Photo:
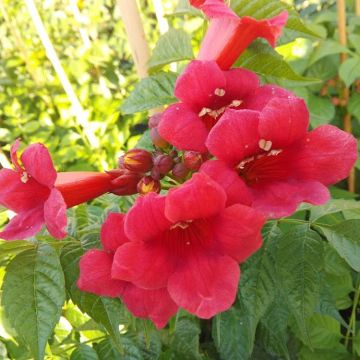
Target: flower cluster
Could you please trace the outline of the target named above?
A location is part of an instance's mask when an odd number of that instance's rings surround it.
[[[249,17],[240,18],[220,0],[191,0],[192,5],[202,10],[211,21],[197,59],[190,63],[175,84],[175,96],[180,100],[149,120],[150,134],[155,150],[131,149],[119,158],[119,168],[103,173],[56,173],[47,150],[40,144],[31,145],[21,156],[21,166],[16,154],[19,142],[12,147],[11,154],[15,170],[0,170],[0,204],[18,213],[0,234],[3,239],[20,239],[35,235],[44,223],[54,237],[60,238],[65,235],[66,209],[108,192],[120,195],[141,194],[126,214],[110,213],[101,230],[102,249],[88,250],[81,259],[78,288],[102,296],[119,297],[135,316],[151,319],[158,328],[163,328],[180,307],[205,320],[229,308],[235,300],[240,274],[239,265],[262,246],[261,229],[266,219],[292,215],[301,202],[323,205],[329,198],[328,186],[346,178],[358,156],[355,137],[331,125],[324,125],[309,131],[309,114],[305,102],[286,89],[273,85],[262,85],[256,74],[245,69],[231,67],[237,58],[256,37],[264,37],[273,47],[287,19],[287,12],[270,19],[258,21]]]

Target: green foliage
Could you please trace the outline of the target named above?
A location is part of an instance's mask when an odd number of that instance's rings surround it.
[[[173,62],[177,62],[183,60],[189,60],[193,58],[193,51],[191,43],[191,38],[189,34],[182,30],[170,29],[168,32],[160,37],[155,48],[154,48],[152,56],[148,64],[150,68],[154,68],[161,67],[165,65]]]
[[[47,340],[51,335],[56,324],[59,320],[63,303],[65,299],[64,282],[64,277],[56,251],[51,246],[44,244],[38,244],[35,249],[27,250],[15,256],[6,268],[6,274],[3,285],[3,289],[2,304],[4,308],[6,316],[10,323],[24,342],[30,349],[32,354],[35,359],[43,359]]]
[[[122,105],[121,109],[123,113],[128,114],[148,110],[177,101],[173,94],[174,90],[174,85],[177,77],[176,74],[163,72],[148,77],[137,83],[134,90],[126,101]]]

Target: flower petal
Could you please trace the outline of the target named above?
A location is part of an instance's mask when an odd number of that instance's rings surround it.
[[[21,181],[21,174],[9,169],[0,169],[0,204],[9,209],[17,213],[24,211],[28,211],[39,205],[41,203],[45,202],[48,197],[50,192],[48,188],[40,184],[32,178],[27,179],[26,183]]]
[[[129,281],[142,288],[151,289],[155,289],[163,287],[167,285],[167,281],[174,268],[174,265],[171,258],[166,250],[166,248],[155,242],[149,242],[144,243],[142,242],[130,242],[125,244],[118,248],[115,254],[112,269],[112,277],[121,280]]]
[[[271,140],[273,149],[281,149],[290,145],[302,139],[306,135],[309,124],[309,113],[304,100],[294,97],[289,98],[274,98],[270,100],[260,113],[259,132],[261,138],[267,140]]]
[[[160,234],[171,226],[171,222],[165,217],[165,197],[150,192],[148,195],[138,197],[135,203],[129,211],[125,219],[125,234],[130,240],[141,241],[145,241],[153,238]]]
[[[131,312],[136,316],[142,318],[150,318],[159,330],[164,327],[172,316],[176,314],[178,307],[171,298],[166,288],[151,290],[147,290],[141,289],[131,284],[129,284],[121,298],[129,310]]]
[[[256,154],[260,150],[258,145],[260,140],[258,132],[259,118],[260,112],[248,110],[230,110],[228,109],[210,132],[206,144],[210,152],[219,159],[231,165],[237,165],[240,161],[248,156]]]
[[[23,240],[35,235],[36,233],[40,231],[44,221],[43,206],[40,206],[25,212],[20,213],[12,219],[10,221],[3,231],[0,232],[0,239],[11,240]]]
[[[124,225],[125,219],[125,214],[119,213],[109,213],[105,221],[102,225],[100,239],[101,237],[101,242],[103,246],[104,250],[114,252],[116,251],[118,247],[124,244],[129,241],[125,233]]]
[[[357,141],[352,135],[345,132],[332,125],[323,125],[310,132],[304,140],[303,147],[298,150],[298,154],[296,160],[297,176],[301,179],[317,180],[326,185],[334,184],[347,177],[358,156],[357,149]]]
[[[67,233],[66,232],[67,220],[66,205],[60,191],[54,188],[51,192],[49,197],[44,205],[44,217],[47,229],[52,236],[58,239],[61,239],[65,237]]]
[[[198,60],[214,60],[219,64],[220,68],[226,70],[230,68],[241,54],[256,38],[260,37],[265,39],[274,47],[277,40],[281,33],[283,27],[287,20],[287,12],[285,11],[271,19],[257,20],[250,17],[243,17],[243,18],[227,16],[215,17],[212,18],[205,36],[202,42],[198,56]]]
[[[159,124],[157,129],[161,137],[174,146],[182,150],[190,150],[200,152],[206,152],[205,142],[208,135],[208,131],[205,125],[200,118],[197,113],[192,110],[188,105],[179,103],[169,106],[164,112],[161,121]]]
[[[256,90],[260,85],[258,76],[254,73],[248,70],[241,68],[232,69],[223,72],[226,78],[226,95],[233,100],[237,100],[242,101],[248,96]]]
[[[227,165],[223,162],[219,160],[209,160],[204,163],[201,167],[200,171],[206,174],[220,185],[222,186],[226,193],[227,197],[227,206],[232,205],[238,203],[248,205],[252,204],[252,195],[250,191],[247,186],[239,175]]]
[[[195,173],[191,179],[178,187],[174,188],[169,191],[166,199],[165,212],[166,217],[174,223],[187,220],[191,220],[205,218],[215,215],[225,208],[226,199],[226,195],[222,187],[205,174],[203,173]]]
[[[238,262],[243,262],[251,255],[260,248],[262,244],[261,229],[265,221],[265,217],[259,212],[249,207],[238,204],[236,204],[225,209],[214,221],[214,235],[216,242],[220,245],[220,249],[226,254]]]
[[[237,18],[238,17],[224,2],[224,0],[190,0],[190,4],[195,7],[203,11],[203,12],[208,18],[227,17],[233,17]]]
[[[169,278],[168,289],[171,297],[178,306],[201,318],[209,318],[231,307],[235,299],[240,275],[240,270],[238,265],[235,260],[227,256],[210,255],[205,253],[197,253],[187,259],[179,269]]]
[[[267,184],[262,184],[259,186],[252,188],[254,199],[252,206],[255,209],[264,213],[267,217],[274,218],[289,216],[294,213],[301,202],[307,202],[316,205],[320,205],[325,203],[331,198],[328,190],[324,185],[317,181],[311,181],[287,180],[289,181],[278,182],[274,182]]]
[[[295,95],[289,91],[285,89],[275,85],[265,85],[260,87],[254,92],[248,96],[242,105],[242,107],[248,109],[252,110],[261,111],[267,104],[271,99],[276,98],[282,98],[295,97]]]
[[[177,80],[175,86],[175,96],[190,107],[195,111],[200,111],[202,108],[210,106],[216,98],[215,91],[217,88],[224,89],[226,84],[226,79],[216,62],[212,61],[204,61],[192,60]]]
[[[21,156],[21,160],[24,166],[26,172],[38,182],[41,184],[50,188],[54,186],[56,179],[57,175],[50,155],[48,150],[43,144],[37,143],[38,144],[33,144],[26,148],[26,149]]]
[[[77,285],[80,290],[92,293],[100,296],[117,297],[121,296],[124,293],[127,283],[123,281],[115,280],[111,278],[111,270],[113,255],[98,249],[92,249],[88,251],[81,257],[79,265],[80,269],[80,276],[78,280]]]

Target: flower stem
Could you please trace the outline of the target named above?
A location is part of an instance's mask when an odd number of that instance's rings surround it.
[[[350,334],[352,331],[352,337],[355,337],[356,333],[356,318],[357,308],[359,303],[360,297],[360,285],[359,276],[358,278],[358,286],[355,292],[353,306],[350,318],[349,325],[345,338],[345,346],[347,349],[349,342],[350,338]]]

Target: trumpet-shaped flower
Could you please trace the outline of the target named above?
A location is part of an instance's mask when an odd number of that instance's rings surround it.
[[[259,87],[259,81],[257,75],[245,69],[233,69],[226,71],[222,71],[214,61],[199,61],[195,60],[188,65],[184,72],[177,80],[175,87],[175,95],[181,102],[171,105],[163,112],[161,120],[158,126],[158,130],[161,137],[179,149],[184,150],[190,150],[204,153],[207,151],[205,143],[210,130],[221,117],[228,108],[233,109],[238,109],[243,108],[246,103],[250,101],[252,95]]]
[[[289,14],[285,11],[270,19],[259,20],[249,17],[239,17],[225,4],[223,0],[189,0],[194,7],[201,9],[210,20],[209,26],[201,45],[197,59],[202,60],[215,60],[222,69],[226,70],[230,68],[245,49],[257,38],[265,38],[274,48],[277,40],[280,36],[283,28],[286,23]]]
[[[295,211],[300,202],[308,202],[316,205],[325,203],[329,198],[328,186],[346,178],[357,157],[357,145],[354,137],[331,125],[324,125],[308,132],[309,113],[303,100],[276,90],[278,97],[271,99],[271,87],[260,88],[256,101],[250,102],[246,106],[257,110],[228,110],[210,132],[207,142],[208,150],[219,160],[210,160],[202,165],[201,171],[206,173],[224,187],[227,194],[227,204],[245,203],[273,218],[287,216]]]
[[[59,190],[55,188],[55,183],[57,175],[55,170],[48,150],[41,144],[35,144],[31,145],[22,153],[21,158],[22,165],[18,162],[17,151],[20,143],[18,139],[11,149],[11,159],[15,170],[5,169],[0,170],[0,204],[5,207],[13,211],[17,214],[0,233],[0,238],[8,240],[23,239],[35,235],[45,223],[51,235],[57,238],[61,238],[65,236],[65,228],[67,223],[66,212],[66,204]]]
[[[170,190],[166,197],[152,193],[139,198],[126,216],[125,221],[125,232],[130,241],[120,246],[115,253],[112,269],[112,278],[131,282],[142,289],[156,290],[166,288],[174,302],[180,307],[202,318],[209,318],[216,314],[229,308],[235,299],[240,273],[238,263],[243,261],[261,246],[260,230],[265,218],[255,210],[239,204],[226,207],[226,196],[223,188],[204,174],[198,173],[181,186]],[[116,225],[110,230],[115,234],[119,231]]]
[[[41,230],[43,224],[45,224],[50,234],[56,238],[63,238],[66,234],[65,230],[67,222],[66,209],[92,199],[116,188],[112,183],[113,178],[110,174],[93,172],[79,172],[57,173],[55,169],[49,153],[45,146],[41,144],[31,144],[21,155],[21,165],[18,158],[17,151],[21,141],[17,140],[11,149],[11,157],[14,170],[8,169],[0,169],[0,204],[17,214],[0,233],[0,238],[8,240],[23,239],[33,236]]]
[[[136,316],[142,318],[148,318],[152,320],[158,328],[164,327],[168,321],[170,317],[176,313],[178,308],[170,297],[166,288],[151,290],[142,289],[129,282],[115,279],[111,275],[114,253],[119,247],[130,242],[124,232],[124,214],[110,213],[101,230],[101,241],[103,246],[103,250],[97,249],[93,249],[86,252],[80,260],[80,276],[77,284],[80,290],[96,294],[101,296],[116,297],[120,297],[131,312]]]

